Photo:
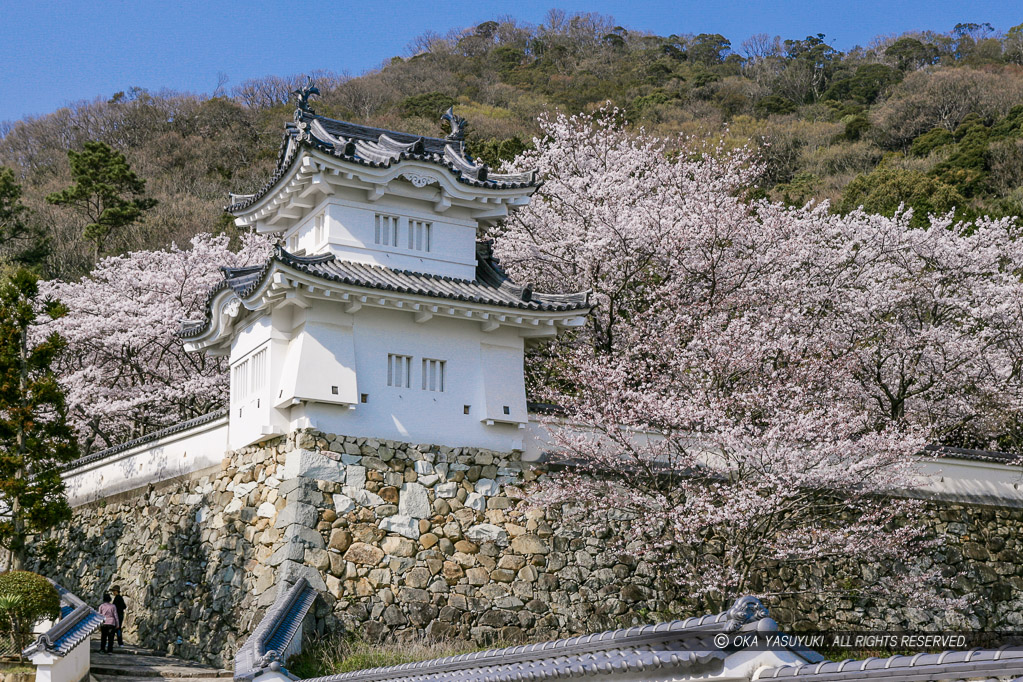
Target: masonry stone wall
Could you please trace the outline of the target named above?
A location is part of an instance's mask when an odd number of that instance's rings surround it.
[[[226,666],[275,595],[277,582],[303,575],[322,592],[314,614],[316,629],[353,628],[370,638],[419,635],[491,641],[557,637],[697,612],[707,606],[673,600],[656,565],[620,557],[607,549],[607,537],[588,536],[558,522],[555,515],[524,506],[527,485],[543,472],[522,465],[516,455],[477,449],[414,445],[302,431],[228,454],[219,467],[77,508],[73,523],[34,544],[45,549],[36,567],[94,604],[114,581],[120,584],[129,604],[127,639],[190,658]],[[950,574],[962,572],[961,590],[979,597],[972,625],[985,628],[1018,628],[1023,622],[1023,510],[933,504],[934,524],[950,541],[932,557]],[[862,600],[782,596],[768,600],[773,616],[787,628],[934,626],[933,616]],[[782,569],[764,578],[763,591],[777,593],[824,584],[837,578],[811,566],[803,573]],[[839,569],[839,580],[872,579],[870,567],[851,564]]]

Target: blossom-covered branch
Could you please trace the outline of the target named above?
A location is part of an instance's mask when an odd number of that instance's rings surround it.
[[[70,418],[87,450],[106,447],[221,407],[226,402],[228,386],[225,359],[204,354],[186,354],[177,335],[182,320],[202,317],[206,294],[222,277],[220,266],[240,266],[260,261],[268,255],[269,245],[264,237],[244,236],[240,251],[231,251],[228,236],[201,234],[193,238],[189,249],[173,246],[161,251],[141,251],[101,260],[90,275],[77,282],[52,281],[43,284],[43,295],[59,300],[67,309],[66,315],[46,324],[46,332],[57,332],[69,343],[59,374],[67,392]]]
[[[1021,249],[1015,224],[1007,220],[952,226],[946,218],[932,217],[929,230],[911,229],[908,213],[889,218],[859,212],[835,217],[824,204],[796,208],[743,198],[758,169],[746,150],[703,154],[692,140],[663,140],[629,133],[616,123],[614,113],[544,119],[544,136],[524,161],[546,173],[542,195],[505,227],[496,246],[507,267],[522,279],[539,279],[552,268],[556,278],[543,283],[565,289],[593,288],[598,305],[590,330],[551,358],[557,377],[543,396],[564,406],[568,420],[585,428],[553,431],[558,450],[575,466],[544,480],[536,501],[560,507],[566,498],[576,501],[563,512],[598,531],[613,522],[630,528],[617,549],[656,560],[689,594],[725,598],[764,587],[767,566],[870,559],[889,570],[882,580],[851,579],[844,586],[933,605],[947,595],[936,588],[937,574],[914,566],[921,551],[933,545],[919,522],[922,506],[900,495],[918,484],[917,456],[928,442],[982,443],[1011,437],[1020,421]]]

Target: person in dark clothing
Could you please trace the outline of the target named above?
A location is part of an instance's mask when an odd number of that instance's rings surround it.
[[[103,622],[100,626],[101,634],[101,641],[100,652],[113,653],[113,645],[115,633],[119,626],[119,622],[116,608],[111,602],[111,595],[106,592],[103,596],[103,604],[100,605],[98,612],[103,618]]]
[[[123,646],[123,635],[124,619],[126,608],[126,603],[124,599],[121,595],[120,589],[118,585],[114,585],[109,589],[113,596],[112,603],[116,609],[118,620],[118,625],[116,633],[117,641],[118,646]]]

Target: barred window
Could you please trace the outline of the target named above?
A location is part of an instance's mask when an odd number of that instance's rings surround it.
[[[266,367],[267,349],[263,348],[256,353],[252,358],[251,363],[251,370],[250,383],[252,392],[262,391],[266,385]]]
[[[387,246],[398,246],[399,218],[395,216],[380,214],[375,214],[375,222],[374,243]]]
[[[441,360],[424,358],[422,361],[422,390],[427,390],[437,392],[444,392],[444,387],[445,361]]]
[[[426,221],[410,220],[408,234],[408,249],[414,250],[430,252],[431,248],[431,233],[432,223]]]
[[[315,217],[315,226],[314,233],[315,243],[318,245],[322,243],[324,239],[325,215],[322,213]]]
[[[249,384],[248,380],[249,366],[249,360],[247,359],[234,366],[232,373],[232,396],[237,402],[247,396],[249,392]]]
[[[411,356],[392,354],[388,354],[387,386],[403,388],[411,388]]]

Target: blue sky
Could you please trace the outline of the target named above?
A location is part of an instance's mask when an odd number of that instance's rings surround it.
[[[552,6],[569,12],[592,11],[613,16],[620,26],[659,34],[712,32],[724,34],[736,46],[754,32],[791,38],[821,32],[840,50],[865,43],[877,35],[916,29],[947,31],[958,22],[989,22],[1002,31],[1023,22],[1023,8],[1017,2],[981,0],[965,3],[945,0],[819,1],[660,0],[623,2],[559,0],[408,2],[363,0],[359,2],[306,0],[275,1],[35,0],[0,0],[0,121],[47,113],[70,102],[104,96],[135,85],[155,91],[166,89],[207,93],[215,89],[219,72],[228,74],[228,88],[254,76],[295,74],[321,69],[362,73],[401,53],[412,38],[427,31],[441,32],[507,15],[526,22],[539,24]]]

